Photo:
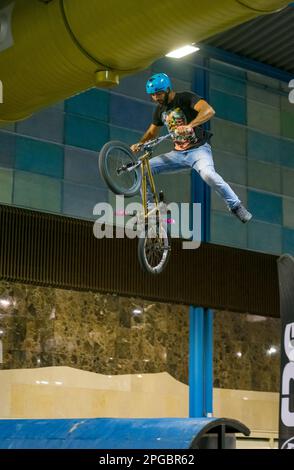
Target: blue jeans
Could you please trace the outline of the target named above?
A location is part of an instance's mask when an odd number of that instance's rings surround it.
[[[229,209],[236,207],[240,202],[238,197],[231,188],[215,170],[212,155],[211,146],[207,143],[197,148],[193,148],[185,151],[172,151],[155,157],[150,159],[150,165],[153,174],[176,172],[186,169],[192,169],[197,171],[201,177],[211,188],[215,190],[218,195],[223,198],[224,201]],[[148,201],[152,202],[152,194],[148,179],[147,177],[147,195]]]

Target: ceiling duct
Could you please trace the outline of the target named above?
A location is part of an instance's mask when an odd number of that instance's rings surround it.
[[[3,89],[3,101],[0,105],[0,121],[7,122],[23,119],[39,109],[95,86],[115,86],[121,77],[144,69],[154,61],[170,51],[183,45],[200,41],[264,13],[270,13],[287,5],[288,1],[278,0],[206,0],[181,0],[180,4],[177,0],[142,0],[134,7],[134,0],[111,0],[107,1],[95,0],[29,0],[2,0],[0,8],[0,79]]]

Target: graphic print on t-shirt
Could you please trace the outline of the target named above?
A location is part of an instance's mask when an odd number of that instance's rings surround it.
[[[187,120],[185,115],[181,108],[178,107],[173,109],[162,112],[161,119],[168,129],[168,130],[173,136],[174,145],[176,150],[185,150],[194,145],[198,140],[195,133],[193,127],[182,135],[177,134],[177,127],[187,125]]]

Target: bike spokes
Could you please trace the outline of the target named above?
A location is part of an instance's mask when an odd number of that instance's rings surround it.
[[[139,241],[138,250],[139,259],[141,267],[146,271],[153,274],[159,274],[163,270],[167,263],[169,257],[170,251],[170,246],[169,237],[167,233],[163,227],[155,224],[149,228],[145,234],[145,238],[141,238]]]
[[[104,145],[100,152],[99,159],[99,164],[100,172],[106,183],[115,194],[123,194],[126,196],[133,196],[138,192],[141,184],[141,174],[134,156],[129,147],[124,143],[117,141],[111,141]]]
[[[109,152],[108,161],[108,171],[111,178],[116,181],[119,185],[122,192],[123,192],[136,184],[137,176],[135,172],[127,171],[132,165],[132,163],[129,163],[129,157],[124,152],[117,148],[112,150],[112,152]]]

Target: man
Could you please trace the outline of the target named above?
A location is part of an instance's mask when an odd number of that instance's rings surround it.
[[[175,150],[150,159],[150,163],[153,174],[172,172],[191,168],[197,171],[203,180],[223,198],[228,208],[238,219],[244,223],[248,222],[253,217],[241,203],[238,197],[231,188],[215,170],[210,144],[210,133],[201,128],[201,125],[211,119],[215,113],[213,109],[206,101],[196,94],[191,92],[173,92],[171,81],[165,73],[159,73],[152,76],[146,83],[146,91],[158,105],[153,115],[153,122],[145,133],[140,142],[131,146],[131,150],[135,153],[140,150],[140,144],[155,138],[158,134],[161,126],[165,125],[172,136]],[[152,193],[148,184],[148,199]]]

